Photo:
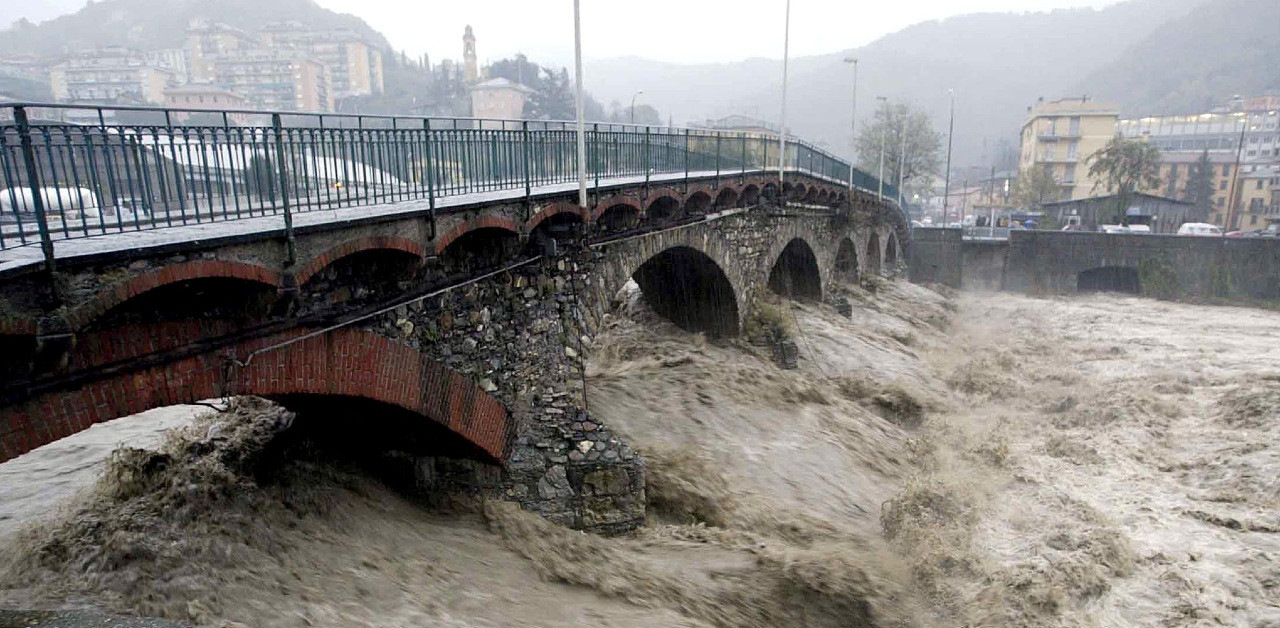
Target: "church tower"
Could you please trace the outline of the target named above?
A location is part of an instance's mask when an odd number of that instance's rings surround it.
[[[467,25],[465,29],[463,40],[464,46],[463,54],[464,62],[464,79],[466,83],[471,84],[477,82],[479,78],[479,72],[475,47],[475,38],[471,26]]]

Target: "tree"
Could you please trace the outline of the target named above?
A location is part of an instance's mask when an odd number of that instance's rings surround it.
[[[904,132],[906,136],[906,155],[904,177],[904,194],[925,192],[930,179],[940,174],[942,160],[941,153],[943,135],[933,129],[931,120],[925,112],[912,110],[904,103],[891,108],[885,107],[877,108],[873,122],[862,126],[855,144],[862,169],[875,176],[879,173],[881,149],[884,148],[884,183],[896,185],[899,179],[899,169]]]
[[[1089,176],[1095,180],[1094,192],[1101,188],[1116,196],[1117,223],[1127,224],[1126,212],[1132,196],[1140,188],[1154,188],[1160,186],[1159,171],[1160,152],[1144,140],[1126,138],[1116,135],[1104,147],[1088,157],[1087,161],[1090,165]]]
[[[1016,205],[1022,207],[1039,209],[1044,203],[1059,200],[1062,194],[1060,185],[1046,169],[1033,166],[1020,173],[1013,187],[1012,194],[1012,199]]]
[[[1184,199],[1194,205],[1193,220],[1203,222],[1207,220],[1212,210],[1212,198],[1214,193],[1213,180],[1213,166],[1206,149],[1191,168],[1186,188],[1184,192]]]
[[[570,80],[566,69],[562,68],[559,73],[547,68],[541,68],[541,75],[537,86],[533,87],[534,91],[525,105],[524,114],[527,119],[556,120],[571,120],[576,118],[576,104],[573,85]]]

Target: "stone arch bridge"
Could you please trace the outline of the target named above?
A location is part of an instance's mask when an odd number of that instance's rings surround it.
[[[628,445],[583,410],[580,381],[591,337],[620,287],[633,279],[657,311],[685,329],[720,336],[738,335],[758,296],[765,290],[822,301],[836,281],[899,271],[909,246],[909,229],[897,208],[816,173],[792,172],[781,187],[776,173],[743,172],[730,176],[693,176],[677,182],[600,182],[585,210],[567,190],[517,198],[481,198],[441,211],[370,212],[297,228],[289,242],[275,229],[65,255],[52,273],[36,264],[0,266],[0,461],[102,422],[156,407],[247,393],[299,404],[337,400],[353,403],[347,428],[355,435],[386,431],[383,416],[401,416],[411,433],[396,434],[391,445],[406,452],[419,486],[489,492],[573,527],[606,531],[632,528],[644,518],[644,464]]]

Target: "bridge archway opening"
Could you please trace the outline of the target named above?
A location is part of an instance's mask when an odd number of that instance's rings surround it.
[[[808,190],[803,184],[795,184],[788,196],[788,200],[795,202],[804,202],[808,194]]]
[[[816,256],[810,246],[803,239],[795,238],[788,243],[775,263],[769,275],[769,287],[775,293],[793,299],[822,300],[821,276]]]
[[[521,251],[518,234],[510,230],[499,227],[482,227],[465,233],[450,243],[440,254],[440,261],[446,273],[451,274],[498,267]]]
[[[639,212],[635,207],[625,204],[616,204],[603,211],[596,220],[597,229],[603,233],[616,233],[631,230],[639,226],[640,216]]]
[[[808,204],[814,204],[818,203],[820,196],[820,190],[816,187],[811,187],[808,191],[804,198],[804,202]]]
[[[717,263],[705,254],[692,248],[679,246],[666,250],[652,257],[639,267],[632,277],[640,288],[645,299],[653,310],[686,331],[704,333],[713,338],[736,336],[739,332],[739,314],[737,299],[733,286]]]
[[[1141,283],[1139,273],[1136,268],[1117,266],[1108,266],[1081,271],[1077,276],[1077,292],[1114,292],[1137,295],[1141,293]]]
[[[669,196],[661,196],[651,202],[646,213],[646,222],[651,225],[658,226],[668,225],[680,219],[680,203],[676,199]]]
[[[355,252],[334,260],[312,275],[300,287],[304,293],[315,291],[310,297],[322,299],[331,305],[344,302],[372,300],[405,291],[409,286],[405,283],[411,281],[421,266],[422,258],[417,255],[397,249],[368,249]],[[334,289],[340,287],[347,289]]]
[[[739,194],[731,188],[725,188],[718,193],[715,199],[713,207],[715,211],[720,211],[736,207],[738,203]]]
[[[747,208],[756,206],[760,204],[760,198],[761,192],[758,186],[753,184],[745,186],[739,198],[738,203],[738,207]]]
[[[835,260],[835,268],[836,276],[845,281],[850,282],[856,282],[858,279],[859,267],[856,246],[852,240],[846,237],[840,241]]]
[[[891,270],[897,266],[898,262],[897,240],[896,235],[891,233],[886,240],[885,253],[885,263]]]
[[[775,206],[779,204],[779,197],[777,185],[773,183],[766,183],[761,190],[761,194],[765,201],[767,203]]]
[[[413,467],[414,459],[420,457],[436,457],[457,460],[468,460],[491,465],[499,462],[489,454],[439,421],[391,403],[355,396],[319,394],[285,394],[265,397],[296,413],[297,419],[271,445],[273,458],[286,459],[304,456],[320,458],[319,462],[352,462],[362,465],[390,482],[413,481],[415,474]],[[352,429],[353,420],[360,421],[361,429]]]
[[[711,207],[712,200],[709,194],[700,191],[694,193],[686,199],[684,206],[684,216],[694,216],[707,214]]]
[[[560,248],[573,239],[576,232],[583,227],[584,221],[580,215],[570,212],[561,212],[548,217],[537,224],[530,234],[523,253],[528,256],[537,255],[548,253],[553,246]]]
[[[879,235],[873,231],[869,236],[866,251],[866,266],[868,271],[872,274],[877,275],[881,273],[881,249]]]
[[[82,331],[91,332],[107,330],[129,325],[150,325],[179,321],[202,320],[234,321],[240,324],[247,324],[267,318],[277,300],[277,287],[252,280],[227,277],[207,277],[169,283],[141,293],[108,309],[92,319]]]

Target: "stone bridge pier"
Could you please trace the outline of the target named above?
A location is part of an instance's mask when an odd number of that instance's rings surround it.
[[[622,189],[595,195],[593,208],[580,212],[568,196],[542,199],[534,207],[490,203],[427,220],[414,213],[300,233],[293,253],[274,234],[198,243],[179,250],[145,250],[63,263],[56,278],[36,273],[0,277],[0,376],[0,461],[101,422],[156,407],[230,395],[260,395],[295,408],[337,408],[352,444],[375,437],[422,490],[478,493],[513,501],[567,527],[606,532],[627,530],[643,523],[645,472],[643,459],[626,441],[584,410],[584,366],[600,324],[622,286],[633,279],[653,309],[686,330],[723,338],[739,335],[759,296],[769,290],[800,299],[824,300],[835,282],[901,270],[910,241],[901,214],[860,191],[850,200],[843,189],[818,179],[801,179],[784,190],[790,204],[761,204],[779,195],[764,176],[678,188]]]

